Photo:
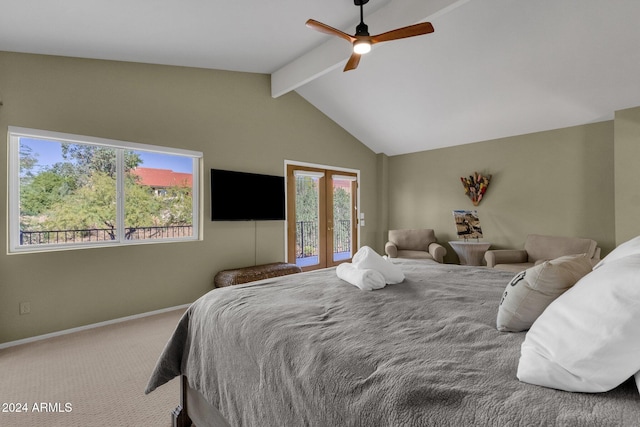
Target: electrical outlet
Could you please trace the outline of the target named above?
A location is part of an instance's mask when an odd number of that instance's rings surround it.
[[[31,310],[30,302],[21,302],[19,306],[19,314],[21,315],[28,314],[32,311]]]

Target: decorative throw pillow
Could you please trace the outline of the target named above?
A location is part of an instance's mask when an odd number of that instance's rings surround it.
[[[595,270],[605,264],[630,255],[636,254],[640,254],[640,235],[623,243],[619,245],[603,259],[596,264],[593,269]]]
[[[583,278],[573,287],[553,302],[536,321],[528,332],[522,345],[517,376],[523,382],[574,392],[600,392],[607,391],[619,385],[640,371],[640,292],[640,254],[629,256],[607,263]]]
[[[592,270],[592,266],[586,254],[566,256],[543,262],[516,275],[507,286],[500,304],[497,317],[497,329],[504,332],[517,332],[529,329],[534,322],[550,303],[570,288],[580,279]]]

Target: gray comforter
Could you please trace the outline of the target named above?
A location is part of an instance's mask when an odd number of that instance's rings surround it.
[[[500,333],[495,326],[500,297],[512,274],[491,269],[420,262],[403,262],[406,282],[368,293],[337,278],[334,268],[304,273],[211,291],[193,304],[181,320],[150,378],[147,393],[178,375],[187,375],[190,387],[195,388],[235,426],[551,426],[640,426],[640,395],[631,381],[609,392],[600,394],[568,393],[522,383],[515,377],[523,333]]]

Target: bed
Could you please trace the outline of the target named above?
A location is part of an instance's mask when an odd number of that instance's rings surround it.
[[[640,421],[640,396],[633,378],[604,393],[574,393],[523,383],[516,378],[521,345],[526,334],[499,332],[496,328],[496,312],[506,286],[515,274],[486,268],[407,260],[396,262],[406,276],[404,282],[367,293],[338,278],[334,268],[302,273],[212,291],[195,302],[185,313],[164,350],[147,386],[147,394],[177,376],[183,382],[181,404],[174,413],[176,425],[194,425],[269,426],[466,426],[475,425],[513,426],[528,425],[553,426],[616,426],[637,425]]]

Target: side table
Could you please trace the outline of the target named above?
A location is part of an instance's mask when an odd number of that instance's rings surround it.
[[[491,243],[479,242],[457,241],[448,242],[459,257],[461,265],[479,266],[483,265],[483,261],[484,255],[491,245]]]

